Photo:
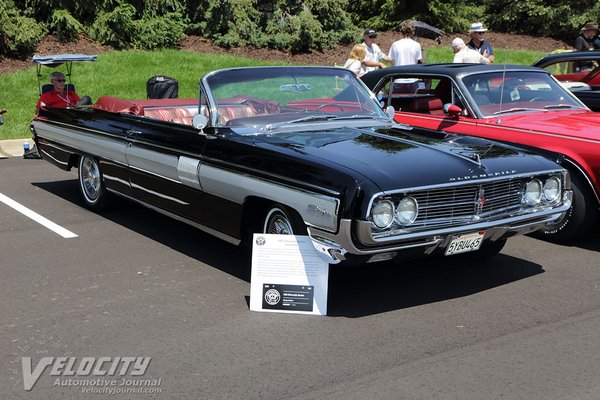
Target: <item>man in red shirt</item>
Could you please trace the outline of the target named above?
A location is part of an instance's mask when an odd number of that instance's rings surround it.
[[[64,73],[57,71],[51,73],[50,77],[50,81],[53,86],[51,90],[46,92],[41,95],[36,106],[37,109],[44,105],[55,107],[65,108],[74,106],[80,99],[80,98],[74,90],[69,90],[65,83],[65,78]]]

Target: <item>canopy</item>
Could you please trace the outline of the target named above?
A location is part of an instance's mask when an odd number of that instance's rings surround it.
[[[74,54],[60,54],[56,55],[48,55],[42,56],[34,55],[32,59],[32,63],[44,65],[51,67],[55,67],[64,63],[76,62],[83,61],[96,61],[96,55]]]
[[[41,76],[41,66],[44,66],[54,68],[66,63],[67,74],[65,74],[71,85],[71,80],[72,62],[91,62],[96,61],[97,55],[73,54],[58,54],[56,55],[47,55],[43,56],[33,55],[32,62],[36,64],[39,93],[41,97],[42,92],[42,88],[40,80]]]

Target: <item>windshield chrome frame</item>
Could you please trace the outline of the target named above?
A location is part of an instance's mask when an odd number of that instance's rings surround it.
[[[254,70],[259,71],[267,69],[298,70],[300,74],[304,70],[308,69],[329,71],[333,70],[347,75],[350,79],[354,79],[353,83],[364,90],[365,97],[369,98],[373,103],[373,110],[381,115],[373,115],[373,119],[389,119],[390,124],[393,121],[382,109],[376,97],[362,80],[358,79],[352,72],[344,68],[340,67],[308,66],[262,66],[260,67],[247,67],[229,68],[212,71],[204,75],[199,82],[199,94],[203,90],[206,96],[208,111],[209,109],[209,122],[211,127],[216,128],[224,128],[218,124],[218,103],[209,84],[209,79],[217,75],[226,73],[230,71],[249,70]],[[343,123],[348,121],[339,121]],[[200,96],[198,100],[200,103]]]

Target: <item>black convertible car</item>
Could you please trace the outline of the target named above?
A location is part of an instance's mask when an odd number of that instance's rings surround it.
[[[77,168],[80,191],[88,208],[101,209],[109,192],[124,196],[235,244],[245,242],[254,232],[309,235],[318,250],[328,256],[331,262],[371,262],[420,255],[473,253],[487,256],[498,253],[510,235],[529,233],[560,217],[570,206],[572,194],[567,172],[553,161],[516,148],[474,137],[460,136],[395,123],[382,109],[373,94],[349,70],[326,67],[257,67],[220,70],[206,74],[199,83],[199,99],[126,100],[102,96],[90,107],[68,109],[42,108],[32,123],[33,136],[44,159],[64,169]]]

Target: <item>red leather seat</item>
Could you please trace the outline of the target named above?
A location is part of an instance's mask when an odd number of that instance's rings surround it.
[[[190,113],[187,108],[177,107],[168,107],[164,108],[144,108],[144,115],[148,117],[181,124],[192,125],[192,117]]]
[[[410,106],[409,111],[418,113],[439,114],[443,114],[443,105],[441,99],[434,97],[420,97],[412,100]]]
[[[238,118],[251,117],[257,115],[256,110],[252,106],[248,105],[236,104],[231,105],[219,105],[218,107],[220,119],[221,124],[226,124],[230,120]]]

